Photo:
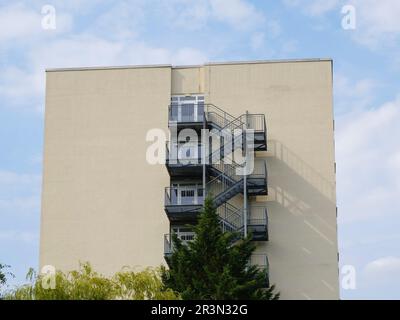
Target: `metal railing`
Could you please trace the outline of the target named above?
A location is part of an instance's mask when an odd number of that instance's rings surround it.
[[[236,129],[244,129],[244,123],[241,116],[239,116],[235,118],[230,119],[230,121],[227,121],[227,119],[223,119],[225,120],[221,122],[220,115],[213,113],[207,113],[206,116],[207,121],[215,123],[219,128],[220,131],[233,131]]]
[[[242,121],[246,123],[247,130],[248,129],[252,129],[256,132],[264,132],[266,128],[265,118],[265,114],[253,114],[249,113],[247,114],[241,115],[242,119]]]
[[[238,174],[240,168],[244,168],[243,167],[233,162],[232,164],[226,163],[225,163],[221,161],[219,163],[215,163],[211,164],[213,168],[220,172],[220,176],[223,175],[230,178],[233,181],[240,181],[243,177],[244,176]]]
[[[254,161],[254,165],[253,172],[249,174],[250,177],[257,178],[263,178],[267,179],[268,178],[267,163],[265,159],[259,158],[255,158]]]
[[[252,254],[249,261],[249,265],[256,266],[261,269],[265,270],[268,274],[269,272],[269,265],[268,256],[265,254],[261,254],[255,253],[257,254]]]
[[[268,226],[268,217],[267,208],[264,206],[250,206],[250,210],[248,220],[248,226],[252,225],[255,226]]]
[[[205,106],[204,103],[187,103],[183,104],[173,104],[169,105],[168,112],[168,118],[169,122],[186,123],[193,123],[198,122],[200,123],[204,121],[204,110]]]
[[[206,120],[212,122],[213,122],[218,125],[221,129],[226,127],[227,126],[232,122],[236,120],[236,117],[232,115],[224,110],[218,107],[213,104],[207,104],[205,108]]]
[[[265,254],[254,254],[250,257],[249,261],[249,265],[252,266],[256,266],[260,271],[264,271],[265,273],[265,281],[266,279],[265,287],[270,287],[270,281],[269,276],[270,270],[268,256]]]
[[[194,189],[189,188],[171,187],[165,187],[165,197],[164,204],[165,206],[188,205],[203,205],[204,201],[204,188],[192,188]]]
[[[236,117],[213,104],[207,104],[200,102],[198,103],[170,104],[168,108],[168,118],[169,122],[186,123],[200,123],[204,121],[204,115],[206,121],[216,124],[221,130],[225,129],[232,130],[240,128],[244,128],[244,124],[246,124],[247,128],[257,131],[265,131],[266,127],[265,122],[265,114],[255,114],[247,113]]]
[[[193,144],[183,143],[185,144],[178,143],[176,142],[166,141],[166,159],[167,163],[176,164],[201,164],[203,146],[201,143]]]
[[[173,253],[174,249],[174,244],[172,238],[172,234],[168,233],[169,234],[164,234],[164,255],[169,255]],[[175,233],[184,245],[191,241],[195,239],[195,233],[193,232],[178,232],[180,233]]]
[[[209,153],[209,163],[215,163],[216,161],[220,161],[231,154],[235,151],[238,144],[240,144],[240,149],[243,149],[244,141],[243,133],[239,135],[234,135],[232,139],[226,141],[224,140],[219,148]]]
[[[218,207],[217,209],[217,213],[221,220],[221,225],[223,232],[229,231],[230,232],[235,232],[240,230],[243,226],[243,210],[240,208],[238,208],[227,202],[225,202],[225,203]]]
[[[239,175],[237,170],[241,167],[237,164],[229,164],[221,163],[217,164],[213,164],[211,165],[221,173],[206,184],[206,190],[207,194],[212,194],[214,198],[218,197],[218,196],[226,191],[238,182],[243,180],[244,175]],[[258,179],[264,179],[266,185],[267,177],[267,171],[266,160],[262,159],[257,159],[254,168],[253,172],[249,176],[249,178]]]

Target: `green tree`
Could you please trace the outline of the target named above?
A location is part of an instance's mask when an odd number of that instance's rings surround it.
[[[71,272],[65,273],[57,271],[55,275],[55,286],[53,289],[43,285],[43,281],[46,282],[45,276],[36,274],[32,268],[28,273],[27,278],[31,283],[19,287],[6,294],[5,299],[28,300],[112,300],[116,299],[131,300],[173,300],[181,298],[170,289],[164,290],[160,275],[160,270],[149,268],[139,272],[134,272],[128,269],[123,270],[108,278],[94,271],[88,262],[80,265],[79,269]]]
[[[165,286],[181,294],[182,299],[204,299],[208,300],[241,299],[271,300],[279,299],[279,293],[274,293],[274,286],[266,288],[268,273],[256,266],[249,266],[248,262],[255,249],[255,245],[251,240],[251,235],[244,239],[237,241],[238,234],[222,232],[217,214],[211,198],[207,198],[203,209],[199,217],[198,224],[194,227],[195,239],[187,244],[183,244],[177,236],[173,236],[174,253],[168,258],[170,269],[162,268],[162,279]]]
[[[14,277],[14,274],[6,270],[10,268],[10,266],[5,264],[0,263],[0,297],[1,299],[3,288],[6,286],[7,282],[7,277],[9,276]]]

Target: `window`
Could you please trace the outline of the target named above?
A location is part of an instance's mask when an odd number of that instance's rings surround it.
[[[197,205],[203,203],[203,189],[199,185],[195,184],[185,184],[173,183],[171,186],[171,203],[179,205]]]
[[[204,96],[196,95],[191,95],[189,96],[171,96],[171,102],[170,121],[185,122],[203,122],[204,106]]]

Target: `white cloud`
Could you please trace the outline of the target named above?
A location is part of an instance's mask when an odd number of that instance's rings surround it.
[[[19,99],[22,95],[26,97],[31,97],[42,93],[42,87],[43,79],[44,75],[40,76],[39,74],[30,73],[23,69],[13,66],[9,66],[2,70],[2,74],[0,78],[0,95],[6,98],[15,99]]]
[[[337,8],[341,1],[342,0],[283,0],[284,4],[290,7],[296,7],[300,8],[302,12],[308,15],[313,16],[321,16],[332,10]]]
[[[352,0],[351,3],[355,7],[357,15],[357,26],[354,35],[355,39],[362,44],[374,49],[382,49],[381,46],[398,46],[400,38],[400,1],[396,0],[383,0],[379,1],[373,0]]]
[[[393,273],[397,274],[397,278],[400,278],[400,257],[388,256],[389,257],[385,257],[377,259],[369,263],[365,266],[364,271],[367,274],[371,277],[382,276],[388,276],[388,273]]]
[[[248,31],[263,27],[266,20],[264,14],[257,10],[255,6],[248,1],[244,0],[205,0],[201,1],[195,0],[167,0],[160,3],[166,14],[170,24],[190,30],[194,30],[206,27],[209,22],[218,21],[226,24],[232,28],[241,31]]]
[[[196,49],[192,48],[186,48],[184,47],[177,50],[176,55],[171,52],[169,52],[170,57],[167,59],[169,60],[175,65],[183,65],[198,64],[202,64],[206,62],[207,58],[206,54]]]
[[[342,73],[335,72],[334,77],[335,108],[335,114],[337,114],[362,111],[371,106],[376,96],[375,92],[382,85],[375,80],[376,79],[365,78],[354,80],[349,78]]]
[[[257,9],[251,4],[246,1],[240,0],[210,0],[212,10],[212,14],[215,18],[219,20],[227,23],[233,27],[239,29],[246,29],[253,28],[259,26],[263,23],[265,19],[263,15],[257,11]]]
[[[317,16],[322,15],[336,8],[337,8],[338,5],[340,1],[338,0],[316,0],[312,1],[309,1],[309,5],[308,10],[311,15]]]
[[[183,46],[179,48],[151,45],[139,39],[139,35],[144,23],[144,15],[153,9],[147,1],[137,1],[132,2],[119,2],[91,21],[85,30],[74,34],[64,34],[57,36],[49,36],[53,33],[41,29],[41,21],[40,4],[33,8],[23,5],[16,5],[0,8],[0,17],[6,17],[5,21],[7,28],[15,32],[0,31],[0,40],[17,40],[24,44],[25,52],[17,64],[0,67],[0,98],[2,107],[17,107],[24,111],[28,105],[30,110],[44,111],[45,79],[45,68],[147,64],[163,63],[180,64],[197,64],[207,61],[207,54],[203,48],[199,49],[189,46]],[[87,10],[88,6],[80,6],[79,2],[74,1],[68,5],[61,2],[54,2],[57,14],[57,28],[61,20],[60,17],[72,16],[71,12],[81,14],[80,10]],[[3,46],[2,54],[6,56],[8,47],[12,48],[16,41],[7,41],[9,46]],[[19,27],[19,20],[25,21],[21,27],[13,30],[12,23]]]
[[[361,281],[360,285],[365,288],[369,288],[371,292],[376,292],[375,295],[385,295],[385,292],[378,293],[382,290],[387,290],[388,286],[394,291],[392,294],[392,299],[398,299],[399,295],[398,293],[398,289],[396,290],[400,284],[400,257],[394,256],[387,256],[385,257],[379,258],[368,263],[362,270],[361,277]]]
[[[42,70],[46,68],[65,67],[100,66],[140,64],[175,63],[191,64],[192,63],[205,62],[206,56],[203,52],[193,48],[185,47],[175,50],[159,47],[150,46],[143,42],[138,42],[110,41],[90,35],[82,35],[75,37],[53,42],[44,48],[36,48],[31,55],[33,63]]]
[[[20,3],[5,6],[0,8],[0,19],[1,23],[0,34],[0,41],[12,41],[22,40],[26,41],[36,39],[37,36],[44,36],[44,37],[57,35],[70,30],[72,26],[72,18],[69,14],[63,13],[56,13],[56,30],[44,30],[41,23],[43,16],[40,10],[40,6],[34,9]]]
[[[342,5],[353,5],[356,11],[356,29],[351,31],[346,31],[355,41],[372,49],[385,51],[389,47],[398,47],[400,40],[400,1],[396,0],[347,0],[282,0],[288,7],[299,8],[304,14],[315,17],[320,17],[330,12],[336,11],[338,15],[337,28],[341,28],[341,21],[340,17]],[[394,58],[398,57],[394,54]]]
[[[103,38],[131,40],[137,37],[139,34],[146,17],[145,10],[145,2],[140,1],[136,1],[133,3],[129,1],[118,1],[115,5],[98,16],[94,22],[86,31],[86,33],[97,34],[101,34]]]
[[[382,219],[396,216],[400,210],[400,201],[398,196],[400,192],[400,168],[395,165],[400,150],[400,146],[395,138],[400,136],[400,97],[394,101],[386,103],[375,109],[354,112],[343,115],[337,119],[336,148],[338,204],[340,209],[339,219],[340,223],[347,223],[378,218]]]
[[[168,16],[170,23],[176,27],[181,28],[185,28],[185,30],[198,30],[206,26],[211,14],[211,10],[209,1],[203,1],[191,0],[187,1],[177,0],[171,0],[164,3],[165,7],[163,7]],[[171,6],[171,2],[175,4],[175,6]]]
[[[45,68],[70,67],[106,66],[121,65],[148,64],[166,63],[177,64],[199,64],[207,61],[207,54],[197,49],[189,47],[183,47],[176,50],[159,47],[153,47],[142,42],[118,40],[108,40],[89,34],[82,34],[74,37],[65,37],[48,42],[45,46],[41,45],[33,46],[27,56],[30,65],[29,69],[10,66],[2,70],[2,75],[0,79],[0,98],[11,100],[14,105],[29,105],[37,111],[43,111],[42,105],[45,93]],[[31,104],[37,99],[37,104]]]
[[[34,48],[30,56],[33,63],[41,73],[47,68],[66,67],[101,66],[120,65],[143,64],[171,63],[186,64],[205,62],[206,58],[206,54],[201,51],[194,48],[186,47],[180,48],[176,50],[159,47],[150,46],[143,42],[129,41],[131,42],[106,40],[92,35],[85,34],[52,42],[45,47]]]
[[[34,12],[33,10],[29,10],[21,4],[15,4],[1,8],[0,13],[0,19],[2,27],[0,29],[0,39],[1,41],[14,39],[22,37],[26,37],[31,35],[37,33],[41,32],[41,19],[40,12]]]

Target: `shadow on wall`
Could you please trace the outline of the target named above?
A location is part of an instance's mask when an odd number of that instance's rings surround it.
[[[308,215],[316,215],[320,218],[332,218],[332,207],[336,210],[335,195],[335,186],[299,157],[278,141],[272,140],[268,142],[269,149],[267,158],[268,166],[268,201],[273,202],[287,209],[292,214],[297,216]]]
[[[298,177],[300,177],[311,186],[316,189],[320,194],[324,196],[331,201],[335,203],[335,186],[314,169],[313,170],[312,166],[303,161],[299,156],[294,153],[280,142],[276,140],[269,140],[268,143],[269,154],[271,154],[272,160],[286,166],[292,170]]]
[[[336,219],[335,186],[299,157],[280,142],[275,140],[270,140],[267,145],[269,150],[266,156],[268,168],[268,196],[264,198],[268,209],[271,226],[270,233],[270,241],[267,245],[269,252],[274,256],[271,260],[273,280],[283,286],[282,291],[285,292],[285,286],[293,285],[297,288],[303,288],[299,294],[306,298],[315,296],[323,290],[327,297],[336,298],[337,290],[337,244]],[[280,269],[279,274],[279,279],[274,277],[274,270],[273,265]],[[291,284],[286,284],[288,278]],[[294,269],[297,275],[293,276]],[[287,279],[282,275],[287,274]]]

